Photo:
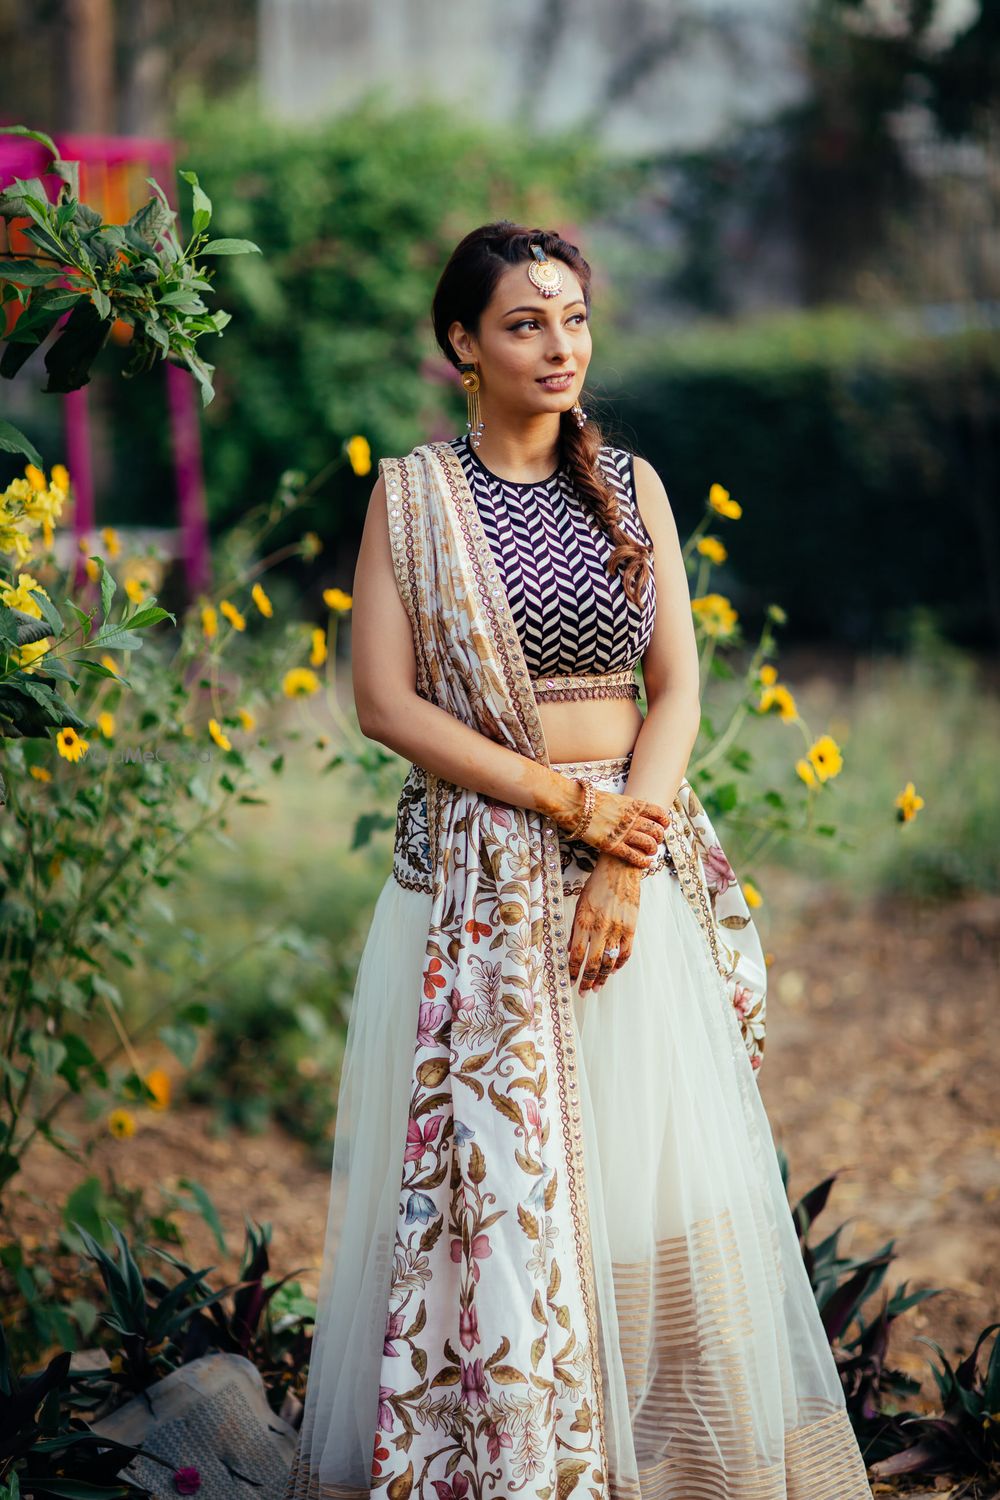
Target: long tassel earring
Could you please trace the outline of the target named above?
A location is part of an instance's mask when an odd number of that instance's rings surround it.
[[[460,363],[461,380],[467,394],[467,428],[470,444],[474,449],[478,449],[485,424],[482,419],[479,399],[480,379],[475,363]]]
[[[576,420],[579,427],[582,429],[587,419],[587,414],[577,401],[570,410]]]

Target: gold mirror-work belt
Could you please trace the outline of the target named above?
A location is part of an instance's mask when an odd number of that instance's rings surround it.
[[[536,701],[555,701],[594,698],[627,698],[638,699],[640,686],[636,680],[634,666],[604,673],[543,676],[532,680],[533,693]]]

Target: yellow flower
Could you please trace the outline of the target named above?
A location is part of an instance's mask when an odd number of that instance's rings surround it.
[[[301,539],[301,550],[304,560],[311,561],[322,551],[323,544],[321,539],[315,531],[307,531]]]
[[[320,686],[319,680],[315,673],[308,668],[294,668],[286,672],[282,680],[282,689],[285,695],[289,697],[312,695],[318,691]]]
[[[99,658],[100,664],[109,670],[118,674],[118,667],[113,657],[109,653],[104,653]]]
[[[32,486],[26,478],[15,478],[8,486],[4,494],[4,500],[11,500],[24,504],[28,502],[32,494]]]
[[[145,1083],[154,1093],[155,1099],[149,1102],[151,1108],[162,1110],[168,1107],[171,1095],[171,1084],[169,1076],[162,1068],[155,1068],[145,1076]]]
[[[360,435],[353,435],[344,445],[346,451],[354,473],[360,476],[366,475],[371,470],[371,450],[367,439]]]
[[[825,781],[839,773],[843,765],[843,760],[839,747],[830,735],[824,735],[817,739],[807,752],[807,757],[820,781]]]
[[[728,556],[727,549],[715,536],[706,536],[697,543],[697,551],[715,564],[722,564]]]
[[[267,618],[271,618],[273,614],[273,606],[269,598],[259,582],[253,585],[251,592],[251,596],[254,603],[262,615]]]
[[[206,639],[211,640],[217,635],[217,611],[213,605],[204,605],[201,610],[201,621],[203,633]]]
[[[102,529],[101,534],[103,540],[109,557],[113,559],[119,555],[121,549],[118,534],[112,526],[107,526]]]
[[[97,723],[99,731],[107,740],[113,738],[115,727],[115,720],[113,714],[108,711],[102,711],[97,718]]]
[[[256,727],[256,720],[253,714],[241,707],[237,711],[243,729],[248,732],[252,730]]]
[[[230,741],[217,721],[214,717],[209,719],[208,726],[211,737],[219,747],[225,751],[231,750],[232,746]]]
[[[127,1109],[119,1108],[112,1111],[107,1118],[108,1127],[112,1135],[119,1139],[129,1138],[135,1134],[136,1124],[134,1116]]]
[[[64,758],[72,762],[76,762],[85,754],[89,747],[89,742],[78,735],[76,730],[70,726],[66,726],[58,732],[56,739],[58,753]]]
[[[124,583],[125,591],[130,601],[137,605],[142,603],[146,595],[147,587],[145,582],[136,577],[128,577]]]
[[[314,667],[322,666],[328,657],[327,644],[325,631],[319,627],[312,629],[311,638],[311,645],[310,664]]]
[[[727,598],[716,592],[692,600],[692,609],[707,635],[725,639],[734,632],[738,615]]]
[[[90,551],[90,539],[85,535],[81,535],[78,539],[77,544],[78,548],[81,553],[86,553]]]
[[[55,464],[51,470],[51,481],[64,491],[68,493],[70,486],[70,476],[65,466],[61,464]]]
[[[18,575],[18,584],[16,589],[7,581],[0,581],[0,595],[3,603],[12,608],[17,608],[36,618],[42,618],[42,610],[32,595],[32,590],[37,589],[48,598],[47,590],[41,587],[36,579],[28,573],[21,571]]]
[[[51,772],[40,766],[33,765],[29,767],[29,772],[33,778],[40,782],[46,783],[52,780]]]
[[[729,493],[721,484],[713,483],[710,488],[709,495],[709,505],[719,514],[730,519],[738,519],[742,513],[742,509],[738,502],[732,500]]]
[[[908,781],[904,789],[897,797],[894,804],[898,810],[897,815],[897,821],[904,822],[912,820],[918,810],[924,806],[924,799],[916,793],[913,781]]]
[[[42,518],[43,539],[46,549],[52,549],[54,538],[54,530],[50,520],[47,516]]]
[[[784,722],[791,722],[796,720],[798,716],[794,698],[788,688],[781,684],[775,684],[764,688],[758,708],[761,713],[769,711],[773,706],[778,705],[780,716]]]
[[[18,660],[22,669],[26,671],[32,671],[38,659],[50,650],[50,643],[46,641],[40,641],[23,645],[18,652]]]
[[[800,758],[795,764],[796,772],[806,785],[810,787],[814,787],[818,785],[817,778],[812,766],[808,760],[804,758]]]
[[[761,683],[767,686],[775,684],[778,676],[777,669],[773,664],[766,663],[761,666],[759,673]]]
[[[748,906],[752,909],[757,908],[762,904],[763,898],[756,886],[749,880],[744,880],[741,884],[741,890]]]
[[[236,631],[245,631],[245,618],[240,612],[229,600],[223,599],[219,605],[219,610]]]
[[[339,613],[347,612],[352,607],[352,596],[339,588],[329,588],[323,590],[322,596],[325,604],[333,611]]]
[[[38,491],[44,491],[46,487],[46,482],[44,473],[33,464],[29,463],[25,468],[25,476],[33,490]]]
[[[100,566],[93,558],[88,557],[85,562],[85,569],[86,575],[91,581],[96,582],[100,576]]]

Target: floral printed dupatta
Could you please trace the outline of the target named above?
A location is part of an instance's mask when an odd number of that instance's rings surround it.
[[[380,1388],[371,1492],[405,1500],[412,1493],[457,1496],[464,1477],[490,1476],[489,1494],[583,1495],[609,1500],[596,1294],[588,1222],[571,980],[557,827],[542,814],[495,801],[426,773],[427,817],[434,885],[424,961]],[[449,445],[431,442],[401,459],[382,459],[394,570],[414,635],[418,693],[491,739],[547,765],[549,760],[530,680],[504,589],[458,457]],[[685,782],[667,838],[668,852],[728,987],[751,1058],[763,1043],[763,967],[757,950],[741,956],[725,940],[726,933],[754,927],[703,809]]]

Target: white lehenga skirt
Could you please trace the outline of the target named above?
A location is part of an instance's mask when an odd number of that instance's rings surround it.
[[[632,956],[598,989],[574,994],[592,1248],[598,1299],[609,1500],[852,1500],[872,1493],[845,1407],[842,1386],[803,1262],[768,1121],[738,1022],[695,916],[662,854],[658,866],[644,876]],[[378,897],[358,972],[340,1088],[328,1220],[303,1424],[284,1500],[360,1500],[382,1495],[380,1453],[373,1452],[392,1254],[405,1146],[410,1078],[431,894],[399,883],[399,861]],[[554,767],[613,791],[625,790],[628,756]],[[563,843],[567,920],[588,871]],[[524,1482],[483,1494],[540,1494],[526,1466]],[[505,1474],[516,1475],[516,1453],[497,1451]]]

